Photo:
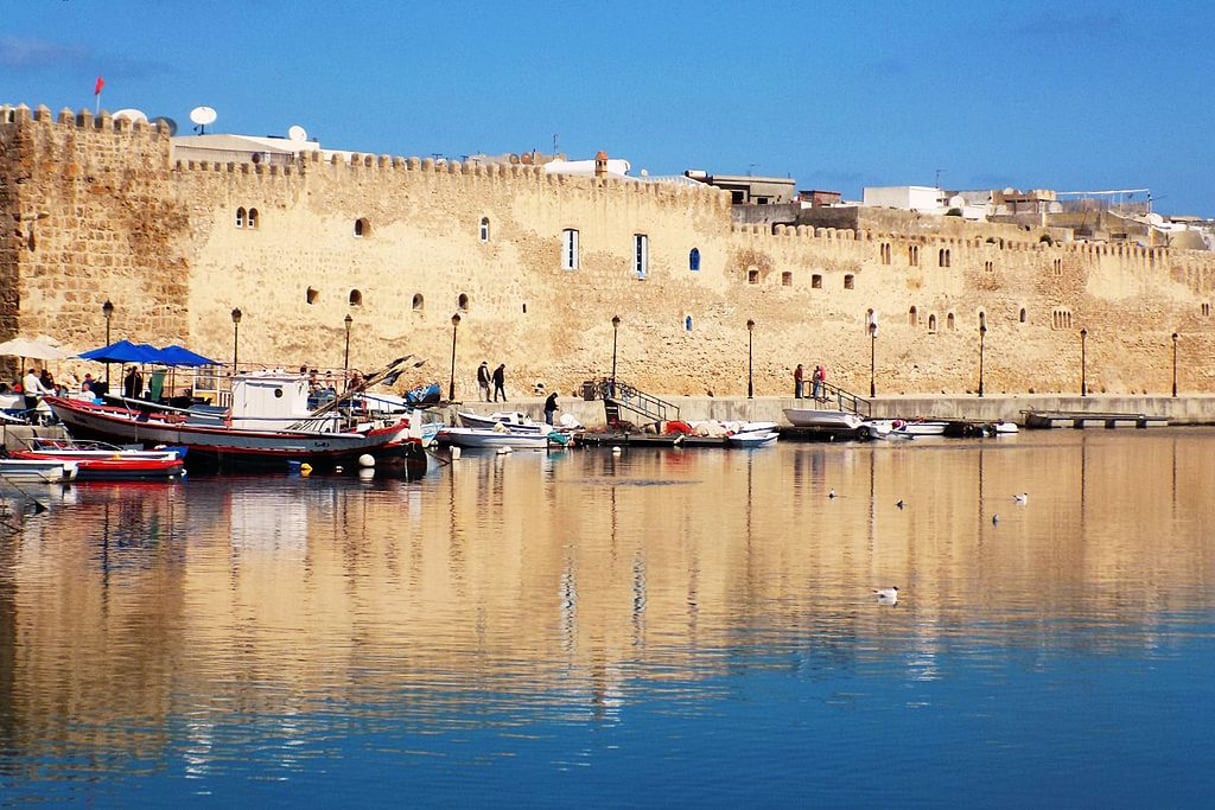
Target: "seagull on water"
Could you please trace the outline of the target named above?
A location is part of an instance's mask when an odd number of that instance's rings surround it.
[[[892,586],[887,588],[873,589],[873,593],[876,597],[878,604],[893,606],[897,604],[899,590],[897,586]]]
[[[1023,492],[1013,496],[1014,502],[1019,505],[1026,505],[1028,500],[1028,492]]]

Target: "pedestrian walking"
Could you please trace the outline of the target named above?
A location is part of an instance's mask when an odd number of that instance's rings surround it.
[[[503,402],[508,401],[504,390],[505,368],[505,364],[501,364],[493,371],[492,378],[494,386],[493,395],[493,401],[497,402],[500,393]]]

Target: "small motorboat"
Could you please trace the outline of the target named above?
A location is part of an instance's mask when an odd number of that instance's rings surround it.
[[[890,431],[890,435],[900,437],[941,436],[945,434],[948,422],[941,420],[933,420],[918,419],[905,421],[903,425]]]
[[[439,429],[435,437],[436,443],[441,446],[452,446],[467,449],[489,448],[536,449],[546,449],[550,442],[548,432],[530,431],[516,431],[503,426],[493,428],[447,426]]]
[[[125,448],[99,441],[35,437],[28,440],[26,448],[9,452],[11,457],[17,459],[67,461],[76,463],[78,480],[138,480],[175,478],[184,474],[185,447],[170,447],[148,450]]]
[[[493,429],[499,424],[504,425],[513,432],[534,433],[546,433],[550,426],[544,423],[535,422],[527,414],[520,412],[496,412],[486,416],[461,411],[456,413],[461,426],[471,428]]]
[[[78,470],[77,462],[68,460],[12,458],[0,458],[0,479],[13,483],[67,483],[75,480]]]
[[[832,430],[849,431],[855,430],[863,424],[864,420],[861,416],[850,411],[826,409],[784,408],[784,415],[789,422],[796,427],[802,427]]]
[[[778,440],[779,434],[775,431],[757,431],[753,430],[727,435],[726,440],[728,446],[742,448],[753,448],[771,446]]]

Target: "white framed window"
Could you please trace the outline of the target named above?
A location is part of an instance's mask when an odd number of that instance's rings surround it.
[[[648,235],[644,234],[634,234],[634,271],[638,280],[645,280],[648,274]]]
[[[490,221],[488,217],[482,217],[480,221],[480,242],[488,242],[490,238]]]
[[[577,270],[579,267],[579,231],[575,229],[565,229],[562,233],[562,269],[567,270]]]

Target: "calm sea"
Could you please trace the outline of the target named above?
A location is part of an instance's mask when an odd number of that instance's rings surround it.
[[[1195,430],[1025,432],[1015,438],[852,444],[790,444],[752,451],[573,450],[465,457],[414,482],[344,478],[199,478],[168,485],[80,484],[64,491],[24,488],[52,507],[33,517],[12,498],[0,547],[0,804],[97,806],[738,807],[747,806],[1206,807],[1215,788],[1215,750],[1210,743],[1215,695],[1215,431]],[[899,586],[897,606],[878,605],[872,588]]]

